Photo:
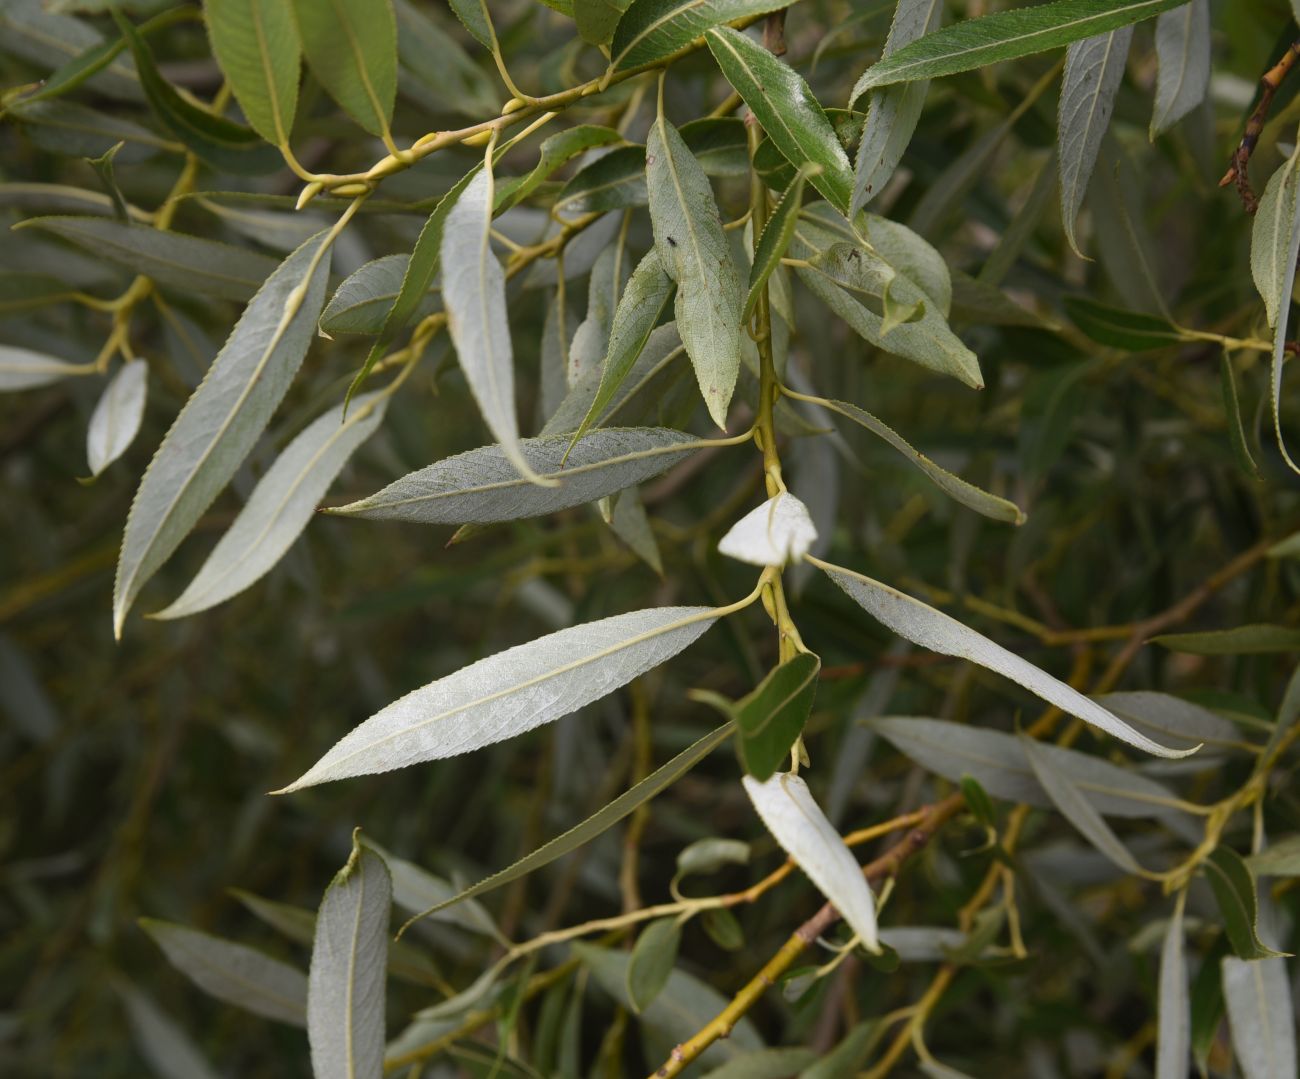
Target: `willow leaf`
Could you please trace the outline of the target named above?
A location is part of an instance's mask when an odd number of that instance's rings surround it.
[[[146,401],[148,365],[139,359],[123,365],[106,386],[92,414],[87,434],[87,457],[92,476],[97,476],[128,449],[140,429]]]
[[[281,0],[204,0],[204,12],[215,57],[250,125],[270,144],[283,147],[288,145],[296,113],[301,62],[301,46],[292,7]]]
[[[1191,0],[1185,6],[1161,14],[1157,20],[1155,37],[1158,68],[1154,108],[1150,126],[1150,135],[1152,139],[1168,130],[1202,102],[1209,88],[1211,56],[1210,17],[1208,0]]]
[[[0,345],[0,392],[9,392],[41,387],[68,377],[90,374],[88,365],[74,364],[28,349],[4,345]]]
[[[611,43],[611,70],[618,71],[656,62],[691,44],[712,27],[778,10],[789,5],[772,0],[633,0],[618,23]]]
[[[397,81],[397,45],[396,22],[391,0],[292,0],[307,65],[329,94],[361,127],[375,136],[387,135],[394,107]]]

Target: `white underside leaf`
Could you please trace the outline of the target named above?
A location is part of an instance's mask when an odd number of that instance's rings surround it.
[[[87,456],[92,476],[97,476],[128,449],[140,428],[146,403],[148,366],[144,361],[136,360],[123,365],[106,386],[92,415],[87,434]]]
[[[799,562],[819,536],[805,504],[789,493],[781,493],[756,507],[734,524],[718,544],[720,553],[747,563],[763,566],[782,566],[790,561]]]

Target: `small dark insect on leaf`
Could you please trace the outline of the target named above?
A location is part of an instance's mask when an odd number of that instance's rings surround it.
[[[667,241],[670,246],[676,248],[677,244],[676,240],[672,237],[668,235]]]

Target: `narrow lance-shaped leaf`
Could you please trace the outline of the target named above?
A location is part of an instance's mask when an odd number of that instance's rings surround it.
[[[963,658],[1001,674],[1063,710],[1146,752],[1165,757],[1183,757],[1196,750],[1173,750],[1156,743],[1092,700],[1011,652],[947,615],[878,581],[809,556],[808,560],[821,569],[856,602],[881,623],[912,642],[937,653]]]
[[[128,449],[139,430],[143,417],[146,400],[148,364],[141,360],[136,360],[123,365],[106,386],[92,414],[87,435],[87,457],[92,476],[97,476]]]
[[[1203,101],[1209,86],[1211,58],[1210,16],[1208,0],[1191,0],[1183,7],[1162,13],[1157,20],[1155,39],[1158,64],[1155,100],[1149,134],[1152,139],[1168,130]]]
[[[796,177],[773,212],[756,243],[750,273],[748,292],[741,320],[747,323],[752,316],[761,295],[774,271],[780,266],[794,236],[806,178],[818,166],[805,166],[798,171]]]
[[[969,19],[926,35],[869,68],[858,84],[860,93],[874,87],[945,76],[1063,46],[1124,27],[1183,5],[1187,0],[1058,0],[1054,2]]]
[[[217,1079],[217,1074],[183,1030],[147,996],[130,986],[124,985],[117,988],[124,1003],[134,1040],[142,1055],[159,1079]]]
[[[382,1074],[385,1043],[385,989],[392,888],[390,874],[382,858],[364,845],[354,832],[352,855],[327,888],[317,916],[308,985],[307,1020],[314,1079],[374,1079]]]
[[[119,637],[126,614],[142,587],[173,552],[228,481],[260,435],[287,390],[311,342],[324,297],[329,267],[326,232],[309,240],[285,260],[253,298],[197,388],[176,419],[141,480],[127,521],[114,587],[114,631]]]
[[[848,158],[821,106],[802,77],[794,69],[747,36],[726,26],[710,30],[705,37],[710,49],[728,81],[742,97],[774,144],[796,169],[817,166],[808,172],[808,180],[841,214],[848,211],[853,188],[853,174]]]
[[[1221,960],[1222,984],[1234,1052],[1244,1079],[1288,1079],[1298,1073],[1295,1015],[1287,962],[1282,958],[1249,959],[1227,956]],[[1277,942],[1277,913],[1267,898],[1261,911],[1263,932],[1267,942]]]
[[[766,828],[824,896],[833,904],[867,950],[879,952],[874,900],[860,866],[849,849],[814,801],[805,782],[795,774],[777,772],[764,782],[745,775],[742,782]]]
[[[357,447],[367,440],[382,421],[388,398],[374,393],[358,399],[344,420],[342,405],[326,412],[295,437],[261,478],[247,502],[180,597],[169,606],[149,617],[165,620],[192,615],[225,601],[252,585],[275,566],[310,522],[322,497]]]
[[[678,332],[693,364],[702,395],[715,424],[725,429],[727,412],[740,368],[743,290],[708,179],[674,127],[661,115],[651,130],[647,141],[646,170],[652,228],[661,265],[677,286],[675,309]]]
[[[821,662],[818,656],[804,651],[772,670],[755,689],[731,708],[740,734],[740,754],[747,771],[757,780],[765,781],[776,771],[801,733],[811,711],[816,695]]]
[[[635,1011],[639,1014],[650,1004],[665,986],[676,962],[681,935],[681,925],[676,916],[654,920],[642,930],[630,955],[626,973],[626,991]]]
[[[306,1026],[307,978],[297,969],[255,949],[173,923],[145,918],[138,923],[153,939],[176,968],[211,996],[263,1017],[299,1026]]]
[[[296,114],[301,60],[301,47],[292,8],[281,0],[204,0],[204,11],[214,55],[250,125],[270,144],[287,147]]]
[[[285,793],[328,781],[386,771],[469,752],[537,728],[597,700],[680,652],[706,631],[719,615],[708,607],[666,607],[636,611],[565,629],[484,659],[410,693],[368,719],[340,741],[304,775],[278,793]]]
[[[636,266],[618,302],[610,329],[609,342],[596,393],[573,438],[574,444],[587,432],[611,401],[633,369],[673,292],[673,279],[665,272],[657,249],[652,248]]]
[[[874,433],[922,471],[942,490],[956,501],[988,517],[1017,525],[1022,524],[1026,519],[1022,510],[1015,504],[976,487],[940,466],[916,449],[900,435],[878,418],[850,403],[838,401],[823,401],[824,407],[850,419]]]
[[[524,477],[536,483],[544,482],[534,473],[520,446],[514,398],[513,354],[506,304],[504,271],[490,248],[494,197],[492,169],[483,168],[468,182],[446,216],[440,244],[440,262],[446,269],[443,275],[443,297],[451,335],[461,367],[483,417],[507,457]]]
[[[544,844],[510,866],[480,881],[468,889],[442,900],[415,916],[411,921],[437,914],[449,907],[491,891],[533,871],[576,849],[602,833],[668,787],[687,771],[731,736],[735,728],[729,721],[688,747],[668,762],[579,824]]]
[[[788,562],[799,562],[817,539],[817,532],[805,504],[790,493],[782,492],[752,510],[733,525],[719,542],[718,549],[720,553],[747,563],[762,566],[783,566]]]
[[[1268,308],[1270,324],[1275,327],[1270,382],[1270,397],[1273,425],[1280,452],[1289,467],[1300,474],[1300,468],[1289,454],[1281,428],[1280,405],[1283,369],[1288,357],[1287,338],[1292,293],[1296,272],[1296,261],[1300,254],[1300,214],[1296,211],[1300,198],[1300,147],[1296,148],[1287,162],[1270,180],[1260,205],[1252,231],[1252,273]]]
[[[1213,891],[1223,918],[1224,930],[1235,954],[1242,959],[1256,961],[1285,954],[1268,947],[1260,940],[1257,930],[1258,903],[1254,878],[1244,859],[1232,848],[1220,845],[1208,855],[1202,865]]]
[[[1072,249],[1082,258],[1075,231],[1077,217],[1087,191],[1104,135],[1108,129],[1116,95],[1123,77],[1133,31],[1130,25],[1074,43],[1068,48],[1058,113],[1058,155],[1062,217],[1067,239]]]
[[[920,80],[879,91],[871,95],[856,158],[850,212],[853,217],[883,189],[893,175],[911,139],[921,115],[928,90],[928,81]],[[925,34],[937,29],[941,23],[943,8],[942,0],[898,0],[883,54],[886,58]],[[849,106],[853,106],[864,91],[865,73],[850,93]]]
[[[539,486],[522,478],[497,445],[465,452],[412,473],[367,498],[330,511],[342,515],[433,523],[485,523],[537,516],[590,502],[649,479],[713,443],[664,428],[613,428],[591,432],[570,448],[568,436],[522,440],[521,450],[538,473],[555,481],[550,486]]]
[[[327,91],[362,128],[374,135],[387,136],[395,102],[397,78],[397,48],[396,21],[390,0],[292,0],[304,54],[313,73]]]
[[[1188,1075],[1190,1050],[1190,1004],[1184,946],[1184,932],[1183,917],[1186,894],[1185,890],[1178,892],[1172,916],[1168,923],[1162,948],[1159,976],[1156,1079],[1184,1079]]]
[[[622,135],[615,129],[599,125],[579,125],[553,135],[541,143],[537,165],[523,177],[499,181],[497,195],[497,212],[504,212],[529,196],[545,179],[570,160],[589,150],[622,142]]]
[[[633,0],[616,27],[611,46],[611,71],[625,70],[661,60],[698,39],[712,27],[778,10],[789,5],[778,0]]]
[[[0,345],[0,392],[9,392],[41,387],[71,376],[92,374],[92,365],[74,364],[29,349]]]
[[[1057,769],[1036,740],[1022,735],[1021,740],[1025,755],[1042,787],[1051,799],[1056,809],[1101,853],[1125,872],[1137,875],[1145,875],[1144,871],[1106,822],[1100,813],[1073,783],[1067,775]]]

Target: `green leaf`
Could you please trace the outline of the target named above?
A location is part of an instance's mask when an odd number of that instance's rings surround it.
[[[997,822],[996,814],[990,797],[978,780],[968,774],[963,774],[958,783],[967,808],[978,823],[987,829],[995,829]]]
[[[849,215],[853,218],[886,186],[899,164],[919,121],[928,91],[928,81],[921,80],[872,93],[855,160],[854,184]],[[943,10],[942,0],[899,0],[882,56],[887,57],[940,26]],[[865,74],[850,93],[849,104],[853,105],[866,89],[862,84]]]
[[[1191,1018],[1187,971],[1184,953],[1184,934],[1183,915],[1186,891],[1177,895],[1173,913],[1166,928],[1161,956],[1158,987],[1158,1022],[1155,1079],[1183,1079],[1187,1076],[1191,1044]]]
[[[579,824],[544,844],[510,866],[480,881],[471,887],[426,909],[413,920],[436,915],[453,905],[486,893],[523,876],[577,849],[608,829],[665,789],[732,735],[735,724],[728,722],[692,744],[661,767]]]
[[[524,200],[548,177],[572,159],[589,150],[623,142],[622,135],[613,128],[599,125],[579,125],[547,138],[540,146],[538,164],[525,176],[501,181],[498,186],[496,212],[502,213]]]
[[[573,17],[582,40],[592,45],[603,45],[610,41],[615,29],[628,5],[629,0],[572,0],[573,8]]]
[[[474,119],[496,114],[501,102],[493,82],[448,32],[423,9],[408,0],[395,0],[395,10],[398,32],[399,90],[433,113],[446,109]]]
[[[768,220],[756,244],[750,271],[748,292],[742,314],[742,321],[749,322],[769,279],[785,256],[793,239],[801,205],[807,170],[802,168]]]
[[[329,269],[328,234],[322,231],[286,259],[253,297],[199,386],[179,414],[141,480],[127,520],[114,589],[114,631],[119,636],[128,611],[142,587],[175,550],[251,450],[289,386],[311,342],[323,300]]]
[[[809,560],[824,572],[872,617],[903,637],[931,651],[965,659],[999,673],[1064,711],[1093,725],[1119,739],[1156,756],[1176,758],[1187,756],[1191,750],[1173,750],[1154,742],[1116,716],[1074,689],[949,616],[884,584],[848,570],[825,563],[810,556]]]
[[[651,129],[647,144],[646,170],[652,228],[662,268],[677,285],[675,312],[678,331],[694,367],[702,395],[714,422],[725,430],[727,411],[739,372],[741,345],[741,311],[744,301],[743,290],[708,179],[675,128],[661,116]]]
[[[885,58],[865,72],[858,85],[860,93],[874,87],[949,75],[1063,46],[1124,27],[1182,5],[1187,0],[1058,0],[1054,2],[968,19],[925,36]]]
[[[619,22],[614,34],[611,47],[611,71],[620,71],[655,63],[685,48],[705,34],[710,28],[778,10],[789,5],[770,0],[633,0]]]
[[[1072,250],[1082,258],[1075,231],[1077,217],[1088,189],[1103,137],[1108,129],[1116,95],[1123,77],[1133,33],[1132,25],[1072,43],[1068,48],[1058,113],[1058,158],[1062,219],[1067,240]]]
[[[381,333],[399,295],[408,270],[410,256],[401,254],[380,257],[359,267],[340,284],[323,311],[320,321],[320,331],[331,335],[339,333],[375,335]],[[413,318],[420,319],[437,310],[439,303],[436,291],[431,289],[425,293],[423,301],[413,312]]]
[[[279,147],[288,146],[296,114],[301,60],[301,47],[292,7],[281,0],[204,0],[204,12],[214,55],[251,127],[268,142]]]
[[[325,782],[386,771],[459,755],[524,733],[569,714],[611,692],[677,654],[701,636],[717,619],[714,609],[706,607],[659,607],[627,613],[564,629],[481,660],[410,693],[373,715],[338,742],[304,775],[276,793],[287,793]]]
[[[385,996],[392,887],[389,872],[382,858],[362,843],[354,831],[352,854],[327,888],[317,916],[308,987],[307,1025],[314,1079],[365,1079],[382,1074],[385,1045]]]
[[[883,440],[923,472],[943,491],[958,502],[985,516],[1017,525],[1023,524],[1026,519],[1025,514],[1015,504],[976,487],[938,465],[915,448],[881,420],[852,404],[838,401],[824,401],[822,406],[861,425]]]
[[[161,949],[173,966],[211,996],[262,1017],[298,1026],[306,1026],[307,979],[299,970],[252,948],[176,924],[142,917],[138,922]]]
[[[293,8],[307,63],[326,91],[361,127],[373,135],[387,137],[393,113],[397,82],[397,44],[396,23],[391,0],[293,0]]]
[[[148,364],[140,359],[124,364],[106,386],[92,414],[87,433],[87,457],[92,477],[97,476],[128,449],[140,429],[146,403]]]
[[[745,943],[744,932],[739,922],[729,909],[722,908],[711,908],[704,911],[700,917],[701,927],[716,945],[726,951],[733,952],[741,950]]]
[[[640,1014],[653,1002],[665,985],[675,966],[681,937],[681,926],[677,917],[671,916],[652,921],[641,931],[631,953],[626,972],[626,992],[635,1013]]]
[[[1244,655],[1293,652],[1300,648],[1300,629],[1280,625],[1252,624],[1226,630],[1159,635],[1149,640],[1173,651],[1200,655]]]
[[[465,28],[481,45],[490,50],[495,48],[495,38],[488,9],[484,0],[449,0],[449,4],[457,18]]]
[[[0,38],[5,52],[23,58],[40,69],[53,71],[47,84],[59,79],[65,91],[87,80],[93,91],[121,100],[138,101],[141,95],[136,74],[127,63],[116,59],[121,50],[116,51],[101,65],[96,62],[104,45],[103,36],[86,21],[50,10],[42,0],[8,0],[0,9]],[[78,79],[78,66],[85,62],[92,68]],[[172,23],[179,17],[173,12]]]
[[[1157,19],[1155,38],[1158,64],[1155,99],[1149,133],[1152,140],[1165,132],[1202,103],[1209,88],[1211,68],[1211,32],[1208,0],[1192,0],[1182,7],[1163,13]]]
[[[638,264],[624,289],[614,313],[609,336],[608,349],[601,367],[598,387],[585,416],[572,437],[575,444],[590,428],[614,398],[633,370],[661,316],[674,289],[673,281],[664,270],[657,248],[651,249]]]
[[[808,170],[808,180],[839,212],[847,214],[854,184],[852,166],[822,108],[801,76],[762,46],[738,31],[725,27],[709,30],[706,42],[727,79],[744,100],[776,147],[798,170],[814,165],[819,171]]]
[[[1264,298],[1270,325],[1275,328],[1270,383],[1270,402],[1274,429],[1280,451],[1289,468],[1300,474],[1300,468],[1290,456],[1281,429],[1280,406],[1283,369],[1287,359],[1288,327],[1297,260],[1300,255],[1300,214],[1296,211],[1300,200],[1300,146],[1298,146],[1283,167],[1273,174],[1261,200],[1252,230],[1251,249],[1251,267],[1256,284]]]
[[[1218,846],[1210,853],[1202,864],[1215,896],[1223,921],[1224,930],[1235,955],[1244,960],[1257,960],[1284,955],[1262,944],[1257,933],[1257,900],[1254,879],[1246,862],[1235,850],[1225,846]]]
[[[1246,859],[1247,866],[1254,876],[1291,877],[1300,877],[1300,834],[1293,834],[1271,843],[1261,851]]]
[[[1259,470],[1250,451],[1242,416],[1232,359],[1229,351],[1225,350],[1220,357],[1220,377],[1225,419],[1228,425],[1229,441],[1235,460],[1243,473],[1253,479],[1260,478]]]
[[[530,482],[547,485],[533,470],[521,448],[514,398],[514,364],[506,301],[504,272],[491,248],[494,188],[492,171],[486,168],[478,171],[459,193],[443,222],[439,260],[444,269],[442,291],[450,335],[462,370],[482,416],[510,463]],[[413,254],[407,277],[414,273],[418,255]]]
[[[342,404],[321,415],[294,438],[262,476],[248,500],[181,596],[166,608],[149,617],[162,620],[186,617],[211,608],[242,592],[275,567],[314,516],[320,500],[353,453],[381,424],[389,398],[373,393],[358,399],[345,419]]]
[[[874,898],[855,857],[813,799],[805,781],[796,774],[777,772],[763,783],[748,775],[742,778],[742,783],[765,827],[829,902],[834,905],[865,948],[874,954],[879,952]]]
[[[917,764],[951,781],[959,783],[965,775],[974,778],[991,795],[1008,801],[1049,808],[1053,805],[1026,758],[1022,744],[1014,735],[991,729],[920,717],[882,717],[871,720],[869,726]],[[1098,757],[1062,747],[1043,745],[1041,750],[1056,771],[1068,776],[1073,784],[1102,815],[1126,818],[1167,818],[1176,812],[1176,796],[1173,791],[1129,768],[1122,767]]]
[[[153,112],[168,130],[198,156],[216,169],[235,173],[256,175],[274,171],[282,166],[282,158],[277,150],[265,144],[256,132],[200,107],[181,95],[159,72],[148,44],[136,29],[114,9],[114,16],[132,53],[143,90]]]
[[[1080,833],[1096,849],[1123,871],[1144,877],[1144,871],[1085,795],[1073,784],[1065,773],[1055,768],[1049,756],[1043,752],[1041,744],[1031,738],[1021,735],[1021,742],[1026,758],[1032,767],[1041,787],[1046,791],[1054,806]]]
[[[1141,351],[1168,347],[1180,343],[1182,338],[1177,328],[1164,319],[1157,316],[1112,307],[1078,296],[1068,296],[1064,301],[1066,312],[1083,333],[1093,340],[1108,346],[1131,351]]]
[[[91,369],[86,365],[69,363],[29,349],[0,345],[0,392],[9,392],[41,387],[71,376],[91,374]]]
[[[591,432],[571,446],[568,436],[522,440],[520,449],[536,473],[556,482],[542,487],[523,478],[509,461],[501,447],[493,445],[463,453],[413,472],[365,499],[328,511],[335,514],[426,523],[485,523],[539,516],[596,500],[649,479],[711,444],[666,428],[612,428]]]
[[[772,670],[750,694],[735,703],[732,710],[740,734],[739,749],[746,771],[760,781],[768,779],[787,758],[811,711],[816,696],[821,659],[812,653],[800,653]]]
[[[21,223],[20,228],[36,228],[67,239],[99,256],[150,278],[164,288],[242,301],[252,296],[276,267],[275,260],[259,254],[202,238],[96,217],[54,216],[31,218]]]

